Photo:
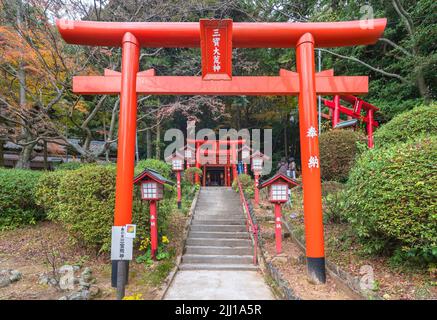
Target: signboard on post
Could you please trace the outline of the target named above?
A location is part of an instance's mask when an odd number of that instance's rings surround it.
[[[126,226],[113,226],[112,229],[111,253],[111,260],[132,260],[133,242],[132,229],[128,230],[132,225]]]
[[[225,19],[221,20],[211,19],[200,19],[201,48],[202,64],[202,80],[232,80],[232,19]]]

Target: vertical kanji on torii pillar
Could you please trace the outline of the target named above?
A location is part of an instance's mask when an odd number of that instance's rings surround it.
[[[299,107],[299,119],[301,151],[301,159],[304,205],[304,212],[306,243],[307,266],[310,279],[317,283],[324,283],[326,277],[325,272],[324,241],[321,184],[319,158],[318,128],[316,87],[315,76],[314,45],[314,37],[309,33],[305,33],[298,41],[296,47],[296,57],[297,71],[299,75],[299,84],[300,88],[298,101]]]

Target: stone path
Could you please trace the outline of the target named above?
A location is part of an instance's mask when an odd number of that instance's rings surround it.
[[[241,207],[239,197],[231,188],[223,187],[202,187],[195,210],[179,270],[166,294],[164,299],[190,299],[209,300],[224,299],[228,300],[239,299],[275,299],[257,267],[253,264],[253,248],[249,233],[246,231],[245,220]]]

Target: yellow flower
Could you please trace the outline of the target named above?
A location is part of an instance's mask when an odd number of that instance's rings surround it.
[[[144,251],[147,250],[148,247],[150,243],[150,239],[148,238],[149,237],[145,238],[141,240],[139,249],[140,251]]]
[[[162,236],[162,243],[166,243],[165,244],[169,243],[169,239],[165,236]]]
[[[134,294],[131,296],[127,296],[123,297],[123,300],[142,300],[142,294],[140,293],[136,293],[138,294]]]

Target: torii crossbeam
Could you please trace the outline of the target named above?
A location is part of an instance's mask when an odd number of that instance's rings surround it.
[[[136,79],[136,88],[137,94],[152,95],[261,95],[269,96],[278,95],[298,95],[300,90],[298,73],[281,69],[279,76],[234,76],[230,81],[205,81],[199,76],[155,76],[154,69],[138,72]],[[316,74],[316,93],[322,95],[349,94],[364,94],[368,92],[368,76],[333,76],[333,70],[327,70]],[[121,94],[121,73],[106,69],[103,76],[77,76],[73,78],[73,92],[81,94]]]
[[[120,94],[120,110],[118,140],[116,195],[114,226],[122,226],[131,223],[134,167],[134,153],[136,126],[137,94],[179,95],[299,95],[299,113],[302,172],[303,179],[307,266],[310,280],[317,283],[325,282],[324,238],[322,214],[321,188],[317,123],[317,94],[334,95],[364,94],[368,91],[368,77],[334,77],[331,71],[315,74],[314,47],[336,47],[373,44],[381,37],[386,25],[386,19],[321,23],[233,23],[228,20],[219,20],[218,26],[227,25],[225,32],[217,31],[223,38],[227,47],[222,53],[229,58],[229,48],[296,48],[297,73],[282,71],[278,77],[239,77],[226,74],[222,77],[202,77],[155,76],[153,71],[139,72],[139,57],[140,47],[201,47],[202,53],[210,52],[204,36],[209,34],[205,31],[210,21],[183,23],[159,22],[140,22],[136,23],[75,21],[57,20],[57,26],[62,36],[68,43],[97,46],[115,46],[122,47],[122,63],[121,74],[107,71],[104,77],[74,77],[74,88],[75,93],[90,94]],[[201,61],[215,61],[211,55]],[[222,47],[215,43],[214,50],[222,50]],[[207,64],[209,72],[217,67]],[[229,62],[224,69],[231,70]],[[205,80],[207,79],[227,79],[225,80]]]

